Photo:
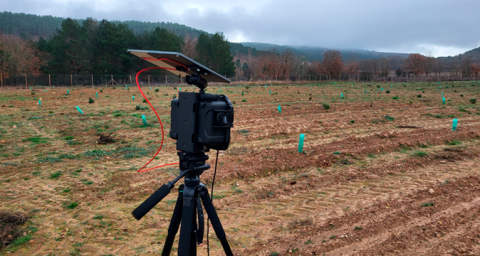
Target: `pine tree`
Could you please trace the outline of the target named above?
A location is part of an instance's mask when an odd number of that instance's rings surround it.
[[[108,74],[127,74],[132,67],[133,61],[133,56],[127,52],[128,48],[134,46],[135,41],[135,37],[131,29],[130,30],[126,24],[116,24],[103,19],[99,24],[98,29],[98,33],[95,39],[94,66],[94,70],[99,73]]]
[[[201,64],[206,65],[204,66],[210,67],[212,66],[211,59],[212,52],[211,47],[211,41],[209,35],[205,33],[203,33],[199,36],[198,41],[196,47],[197,56],[196,60]]]
[[[50,72],[59,73],[71,73],[75,74],[79,73],[90,60],[85,51],[84,47],[85,43],[82,30],[79,24],[75,20],[67,19],[62,22],[61,28],[57,32],[58,34],[50,41],[52,58],[48,63]]]
[[[211,37],[203,32],[199,37],[196,48],[197,53],[198,57],[196,59],[197,61],[213,70],[223,76],[231,77],[235,75],[235,65],[233,61],[233,57],[230,52],[230,45],[225,38],[223,34],[216,33]]]
[[[233,57],[230,52],[230,45],[225,38],[223,34],[217,33],[211,37],[212,61],[212,68],[218,73],[227,77],[231,77],[235,75],[235,68],[233,60]]]
[[[151,34],[151,41],[152,49],[150,50],[167,51],[179,52],[181,51],[181,47],[183,44],[183,39],[179,36],[172,32],[171,32],[164,28],[161,28],[157,27]]]

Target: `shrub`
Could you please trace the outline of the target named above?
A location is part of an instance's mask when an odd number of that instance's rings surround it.
[[[74,209],[78,206],[78,202],[73,202],[70,204],[65,204],[64,207],[68,209]]]
[[[421,203],[421,207],[426,207],[433,206],[436,204],[433,202],[427,202],[422,204]]]
[[[158,87],[156,90],[155,88],[155,92],[159,92],[159,91]]]
[[[89,98],[88,104],[89,102],[90,104],[95,102],[94,101],[92,98]]]
[[[470,103],[475,104],[476,102],[476,98],[471,98],[470,101]]]
[[[388,94],[391,92],[388,90],[385,92]]]
[[[147,106],[137,105],[136,104],[135,110],[145,110],[149,108]]]
[[[329,104],[324,102],[323,104],[322,102],[322,105],[325,110],[329,110],[330,109],[330,105]]]
[[[384,116],[385,119],[389,121],[394,121],[395,118],[393,117],[391,117],[387,115],[388,116]]]
[[[53,173],[50,175],[50,179],[56,179],[62,174],[59,170],[58,172]]]
[[[414,155],[419,157],[423,157],[428,155],[429,154],[423,151],[418,151],[414,153]]]
[[[393,99],[398,99],[399,97],[398,96],[394,96],[394,97],[391,98]]]
[[[455,140],[451,140],[453,141],[446,141],[446,144],[449,145],[460,145],[461,143],[462,142]]]
[[[147,100],[145,99],[141,102],[146,103],[147,103]]]

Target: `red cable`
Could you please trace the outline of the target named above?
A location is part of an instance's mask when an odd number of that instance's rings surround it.
[[[137,86],[140,92],[144,98],[150,106],[155,113],[158,119],[161,126],[162,135],[162,139],[161,144],[159,148],[155,154],[144,166],[140,168],[137,172],[143,172],[154,169],[166,166],[180,164],[178,163],[171,163],[154,167],[145,170],[141,170],[144,168],[156,157],[162,148],[164,140],[164,132],[163,125],[159,116],[157,112],[150,102],[144,94],[139,84],[138,79],[139,74],[145,71],[155,69],[156,69],[177,70],[173,68],[159,67],[152,67],[150,68],[146,68],[138,72],[136,76],[136,80]],[[160,58],[158,59],[149,59],[147,60],[156,61],[167,60],[175,63],[182,66],[187,70],[189,69],[184,65],[178,62],[171,60],[167,58]],[[147,58],[143,58],[141,59],[145,59]]]

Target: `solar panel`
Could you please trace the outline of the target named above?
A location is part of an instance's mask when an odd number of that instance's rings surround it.
[[[188,75],[192,75],[196,73],[204,79],[209,82],[215,82],[230,83],[231,81],[225,77],[204,66],[180,53],[174,52],[157,51],[145,50],[141,50],[129,49],[128,52],[157,66],[160,67],[166,68],[166,70],[176,75],[184,77]],[[188,68],[185,70],[184,66]]]

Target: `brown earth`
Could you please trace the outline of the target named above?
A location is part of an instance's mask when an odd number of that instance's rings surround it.
[[[214,196],[214,202],[235,255],[476,255],[480,250],[480,193],[480,111],[468,101],[479,96],[478,89],[468,82],[442,84],[447,102],[444,106],[436,84],[420,83],[393,86],[389,95],[376,87],[389,84],[356,85],[352,88],[351,83],[290,86],[257,86],[247,89],[243,86],[228,87],[216,85],[210,86],[208,92],[222,90],[235,104],[235,125],[229,150],[220,153]],[[152,255],[161,252],[176,196],[174,191],[141,221],[134,220],[130,212],[162,184],[174,178],[178,171],[169,167],[142,173],[135,173],[156,151],[162,137],[158,122],[150,110],[136,110],[137,105],[148,106],[141,102],[137,88],[76,88],[65,95],[67,88],[36,88],[33,96],[30,90],[5,88],[0,90],[0,141],[0,211],[18,212],[32,217],[24,226],[31,239],[25,243],[0,250],[0,254],[79,255]],[[176,162],[175,142],[168,137],[170,99],[179,91],[169,87],[161,87],[159,92],[143,88],[163,119],[165,130],[164,148],[150,166]],[[210,234],[211,255],[222,255],[221,247],[214,234]],[[213,177],[213,169],[202,174],[202,181],[210,187]],[[302,153],[297,152],[299,133],[305,134],[305,145]],[[99,143],[99,134],[111,135],[115,142],[105,144]],[[454,132],[451,127],[453,117],[459,120],[458,130]],[[142,127],[142,114],[147,115],[148,127]],[[199,248],[199,255],[206,255],[206,245]],[[79,106],[85,115],[78,114],[74,106]],[[96,103],[88,104],[88,97],[93,97]],[[182,87],[182,91],[193,91],[192,87]],[[330,110],[324,110],[323,103],[329,103]],[[213,151],[209,164],[215,164]],[[277,105],[282,105],[282,114],[278,113]]]

